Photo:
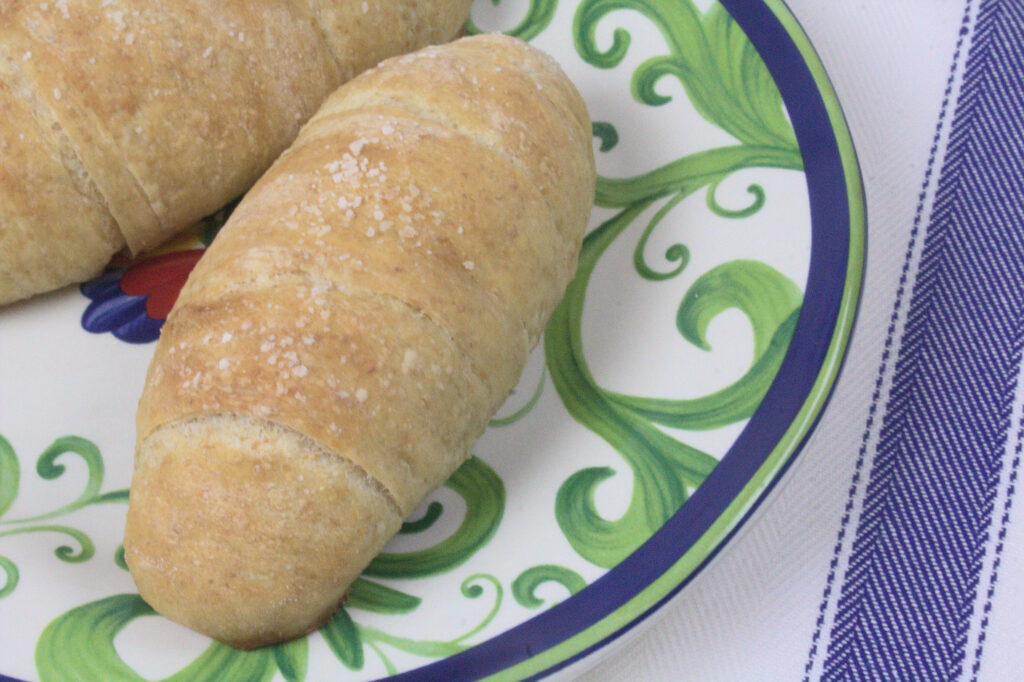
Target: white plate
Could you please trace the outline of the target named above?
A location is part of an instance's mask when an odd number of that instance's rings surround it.
[[[860,181],[850,138],[823,69],[791,15],[778,0],[616,0],[479,2],[473,8],[475,27],[513,32],[552,54],[575,81],[592,109],[599,170],[598,200],[578,273],[514,394],[475,449],[475,457],[423,506],[355,587],[349,603],[325,630],[292,643],[242,654],[154,616],[135,591],[119,553],[133,448],[135,406],[158,329],[184,278],[224,217],[214,217],[159,253],[111,270],[99,281],[0,310],[0,676],[28,679],[336,680],[373,678],[396,673],[415,679],[522,678],[558,670],[619,637],[680,589],[723,544],[790,462],[823,407],[843,354],[859,290],[864,227]]]

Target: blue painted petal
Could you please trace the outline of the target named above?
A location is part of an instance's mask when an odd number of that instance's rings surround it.
[[[138,344],[152,343],[158,339],[164,321],[151,318],[143,310],[141,316],[135,318],[113,330],[114,337],[129,343]]]
[[[108,270],[98,277],[80,285],[80,289],[81,293],[92,300],[107,299],[120,294],[120,281],[126,270],[122,268]]]
[[[94,300],[84,311],[81,322],[84,329],[94,333],[102,333],[112,331],[126,324],[139,317],[146,317],[144,297],[132,297],[122,294],[118,294],[111,298]]]

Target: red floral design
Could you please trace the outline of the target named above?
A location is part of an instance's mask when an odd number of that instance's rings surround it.
[[[119,288],[129,296],[147,296],[145,307],[147,315],[152,319],[161,320],[166,319],[189,275],[203,253],[202,248],[168,253],[144,260],[129,268],[122,277]]]

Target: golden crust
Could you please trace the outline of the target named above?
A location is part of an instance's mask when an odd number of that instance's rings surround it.
[[[153,433],[146,441],[147,458],[139,462],[132,484],[125,543],[125,559],[142,594],[154,608],[171,618],[232,645],[249,648],[301,635],[330,618],[351,582],[401,524],[401,518],[383,493],[358,469],[329,455],[305,438],[285,428],[256,420],[224,416],[206,418]],[[324,564],[336,567],[333,571],[319,570]]]
[[[212,495],[258,494],[245,466],[223,465],[237,460],[236,424],[282,429],[304,439],[260,450],[293,481],[314,448],[344,471],[359,470],[377,493],[372,503],[392,528],[391,514],[407,515],[457,468],[518,379],[530,351],[575,269],[595,185],[589,123],[581,99],[563,75],[524,43],[505,37],[475,37],[408,59],[392,60],[338,90],[237,208],[186,284],[158,342],[138,414],[137,474],[133,486],[125,550],[142,595],[167,615],[237,646],[249,646],[317,626],[388,537],[370,533],[377,545],[306,555],[300,543],[263,542],[264,509],[211,514],[208,531],[199,511],[187,511],[187,534],[168,528],[150,502],[164,510],[193,506]],[[301,605],[283,615],[279,591],[265,598],[243,586],[244,599],[226,586],[193,607],[207,574],[219,586],[233,558],[219,549],[195,567],[188,558],[227,537],[270,569],[300,566],[310,577]],[[308,491],[308,502],[346,520],[315,533],[346,533],[357,522],[374,524],[360,499],[333,487]],[[302,527],[298,537],[340,549],[351,538],[317,535]],[[444,74],[421,69],[431,59]],[[165,476],[190,476],[187,482],[162,481]],[[402,94],[413,88],[430,95]],[[258,486],[271,486],[260,473]],[[301,476],[322,476],[319,468]]]
[[[98,274],[114,252],[123,246],[123,241],[112,218],[101,202],[70,174],[62,161],[60,144],[44,121],[41,125],[30,105],[16,95],[4,82],[0,81],[0,224],[0,254],[4,254],[9,267],[0,267],[0,305],[60,286],[70,277],[81,280]],[[24,190],[26,182],[34,189],[30,193]]]
[[[330,98],[311,121],[304,136],[311,140],[325,123],[334,119],[341,112],[375,105],[407,110],[410,116],[448,126],[504,156],[528,177],[535,188],[549,204],[558,229],[570,231],[588,218],[593,198],[586,191],[567,191],[562,176],[585,177],[594,173],[592,154],[578,154],[580,147],[590,145],[591,133],[578,117],[581,99],[564,75],[550,73],[552,62],[536,50],[523,49],[524,43],[501,36],[481,35],[470,41],[457,41],[449,46],[434,47],[386,61],[352,81],[344,98]],[[545,77],[540,81],[530,73],[540,73]]]
[[[96,3],[68,2],[61,6],[24,3],[3,17],[0,41],[17,54],[30,54],[22,66],[40,98],[48,104],[109,204],[133,252],[149,248],[248,188],[294,137],[325,96],[341,82],[337,68],[310,24],[295,20],[283,2],[209,2],[180,0],[172,3],[140,3],[121,0],[97,8]]]

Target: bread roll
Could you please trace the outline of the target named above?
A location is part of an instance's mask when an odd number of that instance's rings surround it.
[[[162,332],[139,407],[137,452],[125,540],[125,557],[142,596],[162,614],[232,645],[247,648],[298,636],[326,622],[342,601],[348,587],[419,503],[467,458],[471,447],[517,382],[526,358],[573,274],[593,199],[595,179],[590,122],[581,98],[554,62],[518,39],[480,35],[385,62],[343,87],[326,102],[292,146],[246,196],[193,272]]]
[[[170,0],[165,2],[70,0],[35,2],[0,0],[0,305],[94,276],[125,244],[134,254],[156,245],[248,189],[294,139],[300,127],[338,85],[383,58],[453,38],[466,19],[471,0]]]

